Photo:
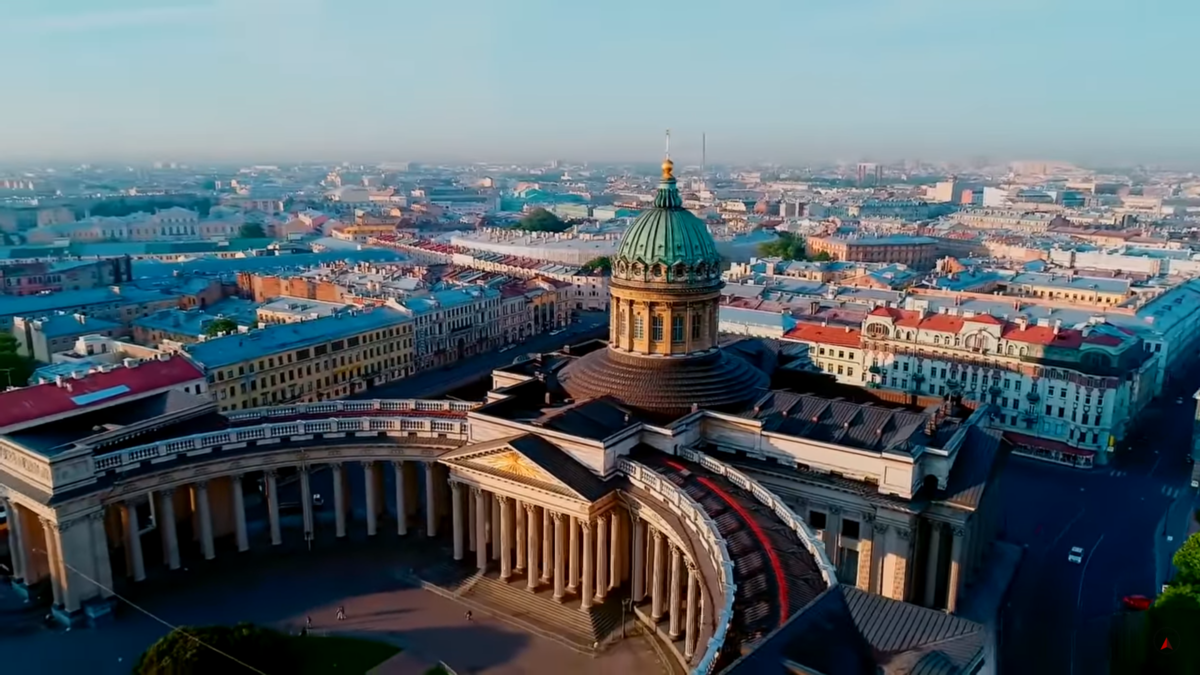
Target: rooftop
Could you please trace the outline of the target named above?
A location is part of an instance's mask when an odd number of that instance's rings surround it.
[[[0,317],[22,316],[27,317],[49,314],[59,310],[69,310],[93,305],[133,303],[174,298],[175,294],[168,291],[144,290],[131,286],[115,286],[111,287],[57,292],[45,295],[15,296],[5,296],[0,299]]]
[[[217,338],[186,346],[189,356],[207,369],[213,369],[244,362],[290,350],[298,349],[379,329],[395,326],[411,320],[403,311],[385,307],[380,307],[296,323],[271,325],[246,333]]]
[[[37,319],[41,331],[46,337],[51,338],[112,330],[118,330],[122,328],[121,324],[107,320],[90,317],[83,314],[57,313]]]
[[[47,383],[0,393],[0,431],[8,432],[50,416],[76,412],[95,407],[107,407],[117,402],[143,396],[149,393],[180,385],[203,377],[202,373],[185,358],[174,357],[163,360],[148,361],[128,367],[117,367],[105,372],[90,373],[81,379],[65,378],[61,384]]]

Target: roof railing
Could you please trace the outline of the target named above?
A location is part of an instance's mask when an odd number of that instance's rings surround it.
[[[153,461],[196,452],[218,450],[227,445],[242,447],[249,442],[284,441],[296,436],[311,439],[314,435],[371,432],[384,432],[430,438],[446,438],[465,442],[468,436],[468,422],[464,420],[439,418],[385,417],[364,416],[343,419],[301,420],[228,429],[219,431],[192,435],[124,449],[99,455],[94,458],[96,471],[107,471],[141,463],[148,460]]]
[[[734,565],[725,542],[715,522],[699,504],[678,487],[648,467],[627,458],[620,458],[616,467],[636,486],[656,494],[699,538],[718,573],[724,595],[717,613],[716,627],[701,658],[691,672],[695,675],[708,675],[714,670],[733,620],[735,598],[737,587],[733,582]]]
[[[477,402],[417,399],[374,399],[370,400],[338,400],[254,408],[243,410],[229,411],[221,414],[233,421],[293,417],[342,413],[395,412],[456,412],[465,413],[478,407],[483,404]]]
[[[700,465],[707,470],[722,476],[738,487],[749,492],[762,504],[767,507],[794,532],[815,560],[827,585],[831,587],[838,584],[835,568],[827,556],[823,542],[818,538],[803,519],[798,516],[777,496],[758,482],[735,468],[711,456],[696,450],[681,448],[677,454],[684,459]]]

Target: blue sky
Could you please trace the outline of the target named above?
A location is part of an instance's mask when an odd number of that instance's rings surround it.
[[[0,159],[294,159],[652,160],[660,153],[662,129],[672,128],[676,157],[698,160],[701,132],[708,133],[710,161],[766,161],[997,158],[1053,158],[1089,162],[1200,161],[1199,1],[1168,0],[436,0],[0,0],[0,52],[6,94],[0,109]]]

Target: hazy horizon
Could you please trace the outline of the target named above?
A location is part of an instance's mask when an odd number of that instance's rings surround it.
[[[1171,0],[1144,7],[1122,0],[983,0],[968,4],[942,0],[871,0],[801,3],[771,0],[677,4],[608,0],[591,6],[545,0],[516,0],[502,5],[476,0],[429,5],[371,0],[60,0],[53,7],[0,8],[0,47],[10,91],[21,92],[0,115],[0,156],[7,162],[152,162],[310,161],[315,157],[343,157],[362,162],[392,161],[529,163],[557,159],[603,163],[650,161],[661,153],[663,128],[672,128],[672,153],[683,163],[699,163],[701,133],[707,133],[709,163],[800,163],[824,161],[965,161],[983,154],[998,162],[1048,156],[1085,165],[1200,165],[1200,139],[1191,120],[1200,92],[1187,85],[1187,63],[1200,62],[1189,28],[1200,23],[1200,5]]]

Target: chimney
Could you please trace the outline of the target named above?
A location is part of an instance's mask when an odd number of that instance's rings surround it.
[[[545,405],[549,406],[553,405],[553,397],[551,392],[545,392],[544,399]]]
[[[937,429],[938,424],[936,416],[929,416],[927,419],[927,423],[925,429],[925,434],[930,437],[935,436]]]
[[[62,375],[55,375],[55,385],[60,388],[63,387],[65,380]]]
[[[1056,337],[1059,334],[1061,327],[1062,322],[1061,319],[1055,319],[1053,326],[1053,333]]]
[[[699,407],[697,403],[696,404],[695,402],[691,404],[691,412],[694,413],[699,411]]]
[[[125,368],[136,368],[138,365],[138,360],[131,358],[125,358],[122,362]]]

